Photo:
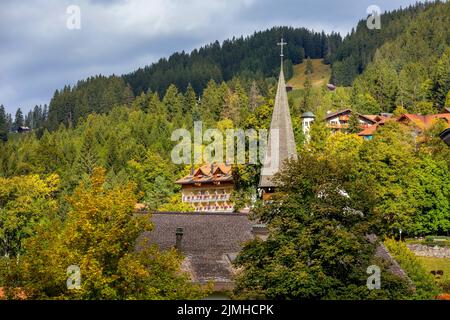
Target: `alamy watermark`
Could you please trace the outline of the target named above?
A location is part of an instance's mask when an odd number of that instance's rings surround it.
[[[377,30],[381,29],[381,8],[376,5],[372,5],[367,8],[367,14],[369,14],[369,16],[366,23],[367,24],[367,28],[371,30],[377,29]]]
[[[67,7],[66,12],[69,16],[66,21],[66,25],[67,29],[72,30],[80,30],[81,28],[81,8],[77,5],[71,5]]]
[[[251,129],[246,130],[240,129],[228,129],[224,132],[218,129],[208,129],[203,132],[203,123],[197,120],[194,124],[193,136],[188,129],[178,129],[172,132],[171,140],[178,143],[173,149],[171,153],[171,159],[174,164],[187,164],[185,165],[208,163],[249,164],[264,164],[264,170],[263,175],[274,173],[279,166],[279,145],[280,135],[278,129],[271,129],[270,132],[264,129],[259,130]]]
[[[367,268],[367,274],[371,275],[367,278],[367,288],[370,290],[377,290],[381,289],[381,268],[375,265],[372,265]]]
[[[66,283],[68,291],[69,290],[77,290],[81,289],[81,271],[79,266],[75,265],[72,265],[67,268],[67,275],[68,277]]]

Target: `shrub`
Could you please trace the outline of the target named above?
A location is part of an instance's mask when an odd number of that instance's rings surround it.
[[[405,243],[397,241],[393,239],[387,239],[384,243],[386,247],[403,269],[414,284],[416,288],[414,295],[410,298],[415,299],[434,299],[440,290],[434,280],[433,276],[429,274],[414,254],[408,248]]]

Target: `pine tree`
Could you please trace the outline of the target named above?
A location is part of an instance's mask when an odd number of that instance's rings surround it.
[[[7,117],[4,106],[2,105],[0,105],[0,141],[6,142],[8,139],[8,128]]]
[[[437,64],[434,79],[433,93],[432,93],[435,104],[438,108],[443,107],[446,101],[446,97],[450,89],[450,48],[447,49],[442,55]]]
[[[13,125],[15,130],[18,130],[20,126],[21,127],[24,126],[24,117],[22,112],[20,108],[19,108],[16,113],[15,118],[14,125]]]
[[[307,76],[304,83],[304,88],[302,102],[301,106],[302,110],[299,111],[303,112],[310,111],[312,108],[312,83],[310,77],[311,76]]]
[[[84,173],[91,175],[94,171],[94,170],[99,164],[99,158],[95,146],[95,137],[94,133],[92,129],[88,129],[85,133],[80,152],[78,160],[79,169]]]
[[[200,111],[198,108],[198,102],[195,91],[194,90],[191,84],[189,82],[185,95],[185,102],[183,106],[183,112],[191,113],[194,120],[195,121],[196,121],[200,120],[201,116]]]
[[[361,132],[361,125],[360,123],[358,114],[356,112],[352,112],[349,118],[348,128],[347,132],[352,134],[356,134],[360,132]]]

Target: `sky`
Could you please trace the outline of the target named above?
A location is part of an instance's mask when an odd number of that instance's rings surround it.
[[[416,0],[254,0],[25,0],[21,1],[0,0],[0,101],[11,114],[19,107],[26,112],[38,104],[48,104],[56,89],[75,84],[79,80],[98,74],[109,75],[121,75],[157,61],[160,57],[168,57],[174,52],[183,50],[187,52],[216,40],[222,41],[235,36],[247,35],[276,26],[304,27],[318,31],[348,33],[359,20],[367,16],[367,8],[371,5],[377,5],[382,11],[395,9],[413,4]],[[77,15],[72,6],[79,8],[79,29],[75,19]]]

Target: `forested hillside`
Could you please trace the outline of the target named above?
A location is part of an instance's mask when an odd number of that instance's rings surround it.
[[[429,8],[440,7],[440,3],[419,3],[404,9],[400,9],[385,13],[381,15],[381,29],[368,29],[366,20],[361,20],[348,36],[344,38],[343,42],[331,57],[331,61],[333,65],[331,81],[336,85],[345,86],[350,86],[355,78],[364,71],[367,66],[373,59],[377,49],[387,42],[392,41],[406,30],[411,22],[415,20],[422,12]]]
[[[432,114],[440,111],[450,100],[446,101],[450,87],[450,30],[448,26],[450,22],[450,2],[431,5],[421,13],[411,20],[405,30],[391,41],[387,42],[377,50],[373,62],[369,64],[363,74],[355,79],[353,94],[356,102],[360,98],[372,100],[379,106],[373,110],[365,110],[372,112],[393,112],[396,106],[401,106],[411,113]]]
[[[292,75],[292,64],[301,63],[304,57],[329,59],[335,52],[341,42],[340,35],[333,33],[327,36],[324,32],[318,33],[304,28],[278,27],[266,31],[256,32],[252,36],[229,39],[221,44],[217,41],[190,53],[176,53],[167,59],[162,59],[156,63],[124,76],[125,80],[130,84],[136,95],[151,90],[163,94],[170,84],[175,84],[181,91],[185,91],[190,82],[196,93],[200,94],[211,78],[217,82],[230,80],[236,76],[260,79],[277,75],[279,66],[279,60],[273,58],[279,56],[279,48],[275,44],[282,36],[288,43],[285,49],[285,57],[287,61],[287,79]]]

